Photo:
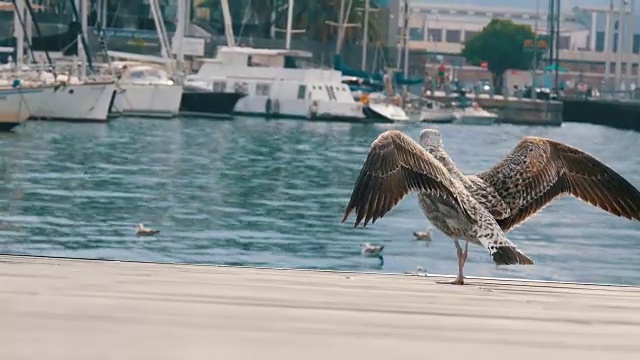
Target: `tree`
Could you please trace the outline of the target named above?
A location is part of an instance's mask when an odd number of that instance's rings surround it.
[[[509,20],[493,19],[481,32],[465,41],[464,48],[462,54],[471,64],[478,66],[483,61],[487,61],[490,70],[493,76],[494,89],[502,91],[504,72],[508,69],[519,69],[523,70],[530,69],[532,64],[534,53],[524,50],[524,46],[525,40],[534,39],[535,34],[528,25],[518,25]]]

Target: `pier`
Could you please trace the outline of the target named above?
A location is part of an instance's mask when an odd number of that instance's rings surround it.
[[[562,100],[564,104],[564,115],[565,121],[570,122],[586,123],[612,127],[620,129],[640,131],[640,101],[625,101],[592,99],[578,99],[566,98]]]
[[[563,123],[563,103],[560,101],[552,101],[525,99],[516,97],[506,97],[499,95],[490,96],[484,94],[478,95],[472,94],[468,94],[469,99],[475,101],[483,108],[488,111],[495,112],[498,116],[498,122],[523,125],[536,125],[559,126]],[[444,92],[435,91],[435,95],[427,95],[427,97],[440,102],[451,100]]]
[[[640,352],[640,288],[633,287],[469,278],[465,286],[439,284],[452,279],[442,277],[340,272],[266,269],[196,265],[184,265],[12,256],[0,256],[0,359],[155,359],[276,359],[280,360],[373,359],[494,359],[506,356],[522,359],[637,359]]]

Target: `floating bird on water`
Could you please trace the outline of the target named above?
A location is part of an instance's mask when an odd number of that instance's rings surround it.
[[[452,176],[462,182],[469,191],[494,217],[504,232],[508,232],[547,206],[556,198],[571,195],[600,208],[612,214],[630,219],[640,220],[640,192],[619,174],[591,155],[579,149],[553,140],[536,137],[524,137],[506,157],[490,169],[475,175],[463,175],[445,151],[440,133],[434,129],[426,129],[421,132],[420,143],[427,151],[440,161]]]
[[[159,233],[159,230],[158,230],[147,228],[141,223],[136,225],[136,235],[139,236],[151,236],[156,234]]]
[[[430,228],[425,232],[413,232],[413,234],[416,238],[416,240],[426,241],[430,241],[432,240],[431,233],[431,228]]]
[[[396,130],[389,130],[380,135],[372,144],[356,182],[342,220],[343,223],[355,209],[356,216],[354,229],[364,220],[363,227],[382,217],[398,204],[409,192],[417,191],[420,207],[432,225],[453,239],[457,251],[458,261],[458,275],[453,284],[463,285],[464,281],[463,269],[467,256],[469,242],[485,247],[496,264],[503,265],[519,264],[530,265],[534,262],[523,253],[507,238],[494,218],[474,197],[456,177],[452,177],[444,166],[410,137]],[[458,240],[466,240],[464,251]]]
[[[361,244],[361,252],[363,256],[368,257],[375,257],[379,259],[380,261],[380,265],[384,265],[384,261],[382,253],[384,246],[382,245],[373,245],[369,243],[365,243]]]

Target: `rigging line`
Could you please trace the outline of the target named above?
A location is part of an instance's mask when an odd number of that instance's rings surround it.
[[[23,14],[19,11],[18,7],[17,2],[16,0],[12,0],[12,2],[14,6],[14,10],[18,18],[18,20],[20,24],[23,31],[23,40],[26,41],[28,47],[29,53],[34,63],[37,63],[32,47],[32,45],[28,37],[25,37],[25,33],[27,32],[26,25],[22,16]]]

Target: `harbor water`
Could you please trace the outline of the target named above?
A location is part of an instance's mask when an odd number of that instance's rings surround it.
[[[432,243],[416,242],[411,232],[426,230],[430,225],[418,207],[415,195],[408,196],[386,216],[368,227],[353,229],[354,215],[344,224],[340,222],[353,185],[372,141],[382,132],[395,127],[416,138],[425,124],[390,125],[333,123],[238,118],[228,121],[190,119],[156,120],[130,118],[115,120],[107,124],[83,124],[28,122],[14,133],[0,134],[0,253],[62,256],[86,258],[392,272],[414,271],[418,266],[431,273],[453,274],[457,271],[456,252],[451,240],[434,230]],[[640,285],[640,223],[616,217],[571,197],[557,200],[507,236],[537,263],[533,266],[495,266],[486,250],[472,245],[464,274],[471,276],[491,276]],[[640,140],[640,133],[581,124],[565,124],[561,127],[487,126],[439,125],[448,152],[466,174],[482,171],[501,159],[525,135],[553,138],[589,151],[640,188],[640,158],[634,150]],[[360,256],[360,244],[366,242],[384,245],[385,263]],[[157,236],[141,238],[134,236],[136,223],[161,230]]]

